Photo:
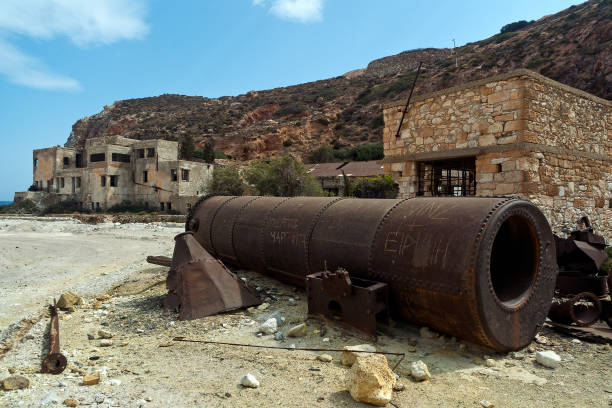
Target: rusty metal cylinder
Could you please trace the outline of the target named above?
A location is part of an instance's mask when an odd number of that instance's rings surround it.
[[[62,373],[65,369],[67,364],[67,358],[60,352],[59,329],[59,318],[56,305],[54,300],[54,305],[49,307],[50,312],[49,339],[49,351],[43,360],[41,372],[43,373],[58,374]]]
[[[599,320],[602,313],[602,306],[600,300],[595,294],[588,292],[582,292],[570,298],[559,301],[554,301],[551,306],[548,316],[552,321],[565,324],[574,324],[585,327],[593,325]]]
[[[328,269],[345,268],[351,275],[389,284],[391,313],[412,323],[429,326],[441,332],[502,351],[515,350],[528,344],[544,321],[552,299],[557,272],[553,236],[547,220],[537,207],[528,201],[516,198],[471,198],[358,199],[346,198],[212,196],[200,201],[189,216],[187,227],[206,250],[230,264],[267,274],[289,283],[304,287],[306,275]]]

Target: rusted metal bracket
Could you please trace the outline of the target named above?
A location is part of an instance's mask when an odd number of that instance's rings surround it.
[[[334,272],[326,271],[307,275],[308,315],[321,316],[339,324],[355,328],[371,336],[376,336],[377,327],[385,328],[389,327],[389,309],[387,284],[353,277],[349,277],[349,272],[343,269],[339,269]]]
[[[54,300],[54,304],[49,306],[50,314],[51,316],[49,334],[49,351],[43,360],[41,372],[43,373],[58,374],[62,373],[66,367],[67,363],[66,357],[60,353],[59,330],[59,322],[57,308],[55,298]]]

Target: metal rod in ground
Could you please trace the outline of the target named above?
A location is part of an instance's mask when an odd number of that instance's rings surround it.
[[[49,307],[51,318],[49,332],[49,352],[43,360],[41,373],[60,374],[66,368],[67,362],[65,356],[60,353],[59,330],[59,321],[56,303],[54,298],[54,304]]]
[[[393,372],[405,358],[405,353],[378,351],[349,350],[340,349],[320,348],[287,347],[277,346],[253,345],[249,344],[235,343],[214,341],[202,340],[187,339],[183,337],[174,337],[173,341],[190,342],[217,345],[222,345],[238,347],[260,348],[267,349],[277,349],[289,351],[315,351],[338,352],[343,352],[348,351],[356,353],[361,353],[378,354],[399,356],[400,358],[393,367]]]

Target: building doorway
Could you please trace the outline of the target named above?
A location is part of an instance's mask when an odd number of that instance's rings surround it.
[[[418,185],[417,196],[472,196],[476,195],[475,164],[475,157],[418,162]]]

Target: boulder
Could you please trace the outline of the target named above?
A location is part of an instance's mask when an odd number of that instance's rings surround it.
[[[349,346],[345,346],[342,355],[341,359],[342,365],[351,367],[353,365],[357,357],[369,355],[365,353],[356,353],[352,351],[359,351],[376,352],[376,348],[374,346],[367,344],[363,344],[361,345]]]
[[[385,406],[391,401],[395,379],[393,372],[389,367],[385,356],[381,354],[365,354],[358,357],[347,375],[347,386],[352,398],[359,402],[363,402],[378,406]]]
[[[29,387],[29,380],[23,376],[15,375],[5,378],[2,382],[2,387],[7,391],[20,389],[24,389]]]
[[[331,355],[327,354],[322,354],[318,356],[317,355],[317,359],[320,361],[325,362],[331,362],[333,359]]]
[[[410,367],[411,371],[411,376],[417,381],[423,381],[431,379],[431,374],[429,373],[427,365],[420,360],[419,361],[413,362]]]
[[[82,299],[80,298],[76,292],[69,291],[62,294],[57,302],[57,307],[62,308],[60,309],[65,309],[75,305],[79,305],[82,303]]]

